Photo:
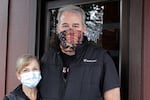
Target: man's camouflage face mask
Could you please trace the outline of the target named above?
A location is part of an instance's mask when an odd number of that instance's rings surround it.
[[[66,30],[59,33],[58,34],[60,41],[61,46],[64,48],[68,48],[69,47],[73,49],[77,46],[77,45],[82,44],[83,37],[83,33],[81,31],[77,30],[76,30],[68,29],[70,30]]]

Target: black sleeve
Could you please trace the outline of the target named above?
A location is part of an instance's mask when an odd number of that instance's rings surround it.
[[[16,96],[11,92],[10,93],[4,96],[3,100],[16,100]]]
[[[103,93],[108,90],[115,88],[120,87],[120,83],[119,76],[114,63],[111,57],[105,52],[103,56],[104,64],[104,75],[103,79],[104,77],[103,82]]]

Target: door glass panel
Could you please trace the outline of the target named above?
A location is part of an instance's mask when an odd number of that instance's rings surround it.
[[[87,33],[85,34],[88,38],[89,42],[90,42],[99,47],[106,49],[113,59],[116,65],[118,71],[119,73],[119,55],[120,29],[120,2],[118,1],[107,1],[103,2],[98,2],[81,4],[77,5],[84,9],[86,15]],[[56,32],[56,26],[57,22],[56,19],[57,13],[59,8],[53,8],[48,10],[49,12],[48,11],[49,20],[48,18],[49,23],[48,27],[49,27],[47,30],[49,36],[48,40],[49,38],[51,41],[55,39],[53,36]]]

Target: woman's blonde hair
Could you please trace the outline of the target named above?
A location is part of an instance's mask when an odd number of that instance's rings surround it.
[[[34,56],[29,54],[25,54],[19,57],[18,58],[16,62],[16,72],[19,73],[20,73],[20,72],[24,67],[28,66],[31,62],[31,61],[36,60],[39,64],[39,60]]]

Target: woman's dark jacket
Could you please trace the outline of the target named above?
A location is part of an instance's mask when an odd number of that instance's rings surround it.
[[[4,96],[3,100],[30,100],[25,94],[22,90],[22,85],[19,85],[18,87],[8,94]],[[38,92],[37,96],[37,100],[42,100]]]
[[[120,87],[120,84],[117,71],[116,70],[115,66],[111,58],[106,52],[106,51],[100,48],[98,48],[88,43],[85,43],[79,46],[78,46],[76,50],[76,54],[75,58],[71,63],[69,68],[70,68],[68,75],[67,80],[64,79],[62,71],[63,67],[63,62],[60,51],[61,50],[57,49],[51,48],[46,52],[41,61],[41,65],[42,79],[39,85],[40,95],[41,93],[42,99],[43,100],[102,100],[99,98],[102,98],[105,91],[118,87]]]

